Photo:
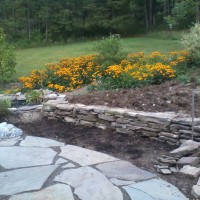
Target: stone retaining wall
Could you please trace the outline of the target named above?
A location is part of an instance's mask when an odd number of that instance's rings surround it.
[[[88,106],[80,104],[70,104],[65,101],[52,101],[52,100],[45,103],[43,107],[43,111],[44,115],[50,119],[59,119],[65,122],[69,123],[73,123],[77,125],[92,126],[104,129],[111,129],[117,132],[127,134],[139,134],[144,137],[148,137],[152,139],[157,140],[168,143],[173,145],[180,144],[182,139],[191,139],[192,133],[192,120],[190,116],[182,114],[178,114],[171,112],[145,112],[128,109],[115,108],[111,108],[104,106]],[[200,141],[200,118],[195,118],[194,123],[194,140]]]

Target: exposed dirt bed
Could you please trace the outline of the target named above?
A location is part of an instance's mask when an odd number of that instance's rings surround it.
[[[44,119],[40,122],[34,123],[16,123],[15,125],[23,130],[25,134],[43,137],[50,138],[65,142],[69,144],[75,145],[102,152],[113,156],[130,162],[139,167],[157,174],[158,176],[167,181],[178,187],[185,195],[191,199],[193,199],[191,195],[191,188],[197,181],[188,178],[183,175],[179,174],[167,175],[162,175],[156,172],[153,166],[157,161],[158,156],[167,155],[174,147],[167,144],[155,141],[152,141],[146,138],[142,138],[137,135],[128,135],[117,133],[113,131],[107,130],[104,131],[100,129],[95,128],[91,128],[80,126],[74,126],[70,124],[65,124],[58,121],[53,121]]]
[[[88,105],[106,105],[111,107],[130,108],[135,110],[144,111],[154,111],[158,112],[165,111],[171,111],[184,113],[191,114],[191,110],[192,90],[194,89],[198,89],[194,83],[186,84],[182,84],[176,81],[170,81],[159,85],[155,85],[147,86],[142,88],[126,89],[115,90],[105,91],[93,91],[87,94],[79,95],[69,96],[69,103],[80,103]],[[198,102],[195,107],[195,112],[196,116],[200,116],[200,104],[199,102],[200,98],[200,94],[195,96],[195,102]]]

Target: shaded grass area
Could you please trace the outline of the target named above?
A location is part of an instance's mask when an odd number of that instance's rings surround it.
[[[95,53],[92,49],[93,45],[94,45],[94,41],[86,41],[88,42],[83,42],[71,44],[62,45],[36,48],[17,50],[15,52],[17,60],[17,65],[16,69],[17,75],[16,79],[21,76],[27,75],[34,69],[42,69],[46,63],[57,62],[62,58],[69,57],[73,57]],[[149,53],[156,50],[164,53],[171,51],[178,50],[182,48],[178,40],[166,39],[160,39],[144,37],[136,37],[134,38],[126,38],[122,40],[124,47],[126,51],[131,53],[139,51],[143,51],[145,53]]]

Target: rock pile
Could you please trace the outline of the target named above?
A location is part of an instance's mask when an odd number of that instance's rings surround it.
[[[164,165],[154,165],[158,172],[167,175],[174,173],[181,173],[193,179],[198,179],[197,184],[192,187],[192,192],[191,192],[194,197],[198,199],[200,198],[200,142],[196,142],[191,140],[187,140],[178,148],[170,152],[170,156],[161,156],[158,160],[159,162],[163,164]]]

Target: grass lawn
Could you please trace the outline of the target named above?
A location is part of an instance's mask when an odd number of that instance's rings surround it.
[[[17,68],[16,66],[17,77],[27,75],[34,69],[42,69],[46,63],[54,62],[58,62],[61,58],[68,57],[72,57],[94,53],[91,49],[95,41],[90,42],[84,42],[64,45],[36,48],[17,50],[15,52],[17,59]],[[163,53],[175,50],[181,49],[179,41],[175,40],[163,39],[159,39],[143,37],[136,37],[134,38],[127,38],[123,39],[123,43],[126,51],[131,52],[144,51],[142,52],[149,53],[155,50]]]

